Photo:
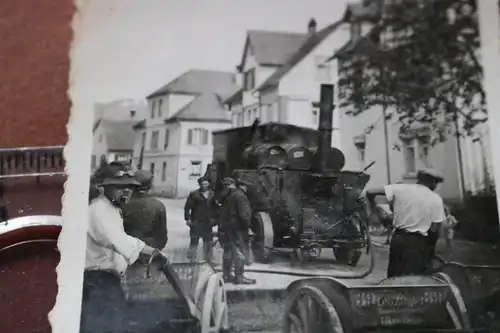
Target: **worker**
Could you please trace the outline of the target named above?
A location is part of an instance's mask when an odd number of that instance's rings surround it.
[[[148,170],[138,170],[135,174],[136,179],[140,184],[135,190],[127,204],[123,208],[124,229],[127,234],[141,240],[151,247],[161,249],[165,248],[168,239],[167,226],[167,216],[165,206],[162,202],[149,194],[152,187],[153,175]]]
[[[253,198],[254,192],[250,190],[252,183],[238,178],[237,183],[238,188],[245,194],[250,204],[252,212],[252,221],[255,217],[254,215],[255,211],[253,203]],[[250,240],[250,234],[251,228],[242,231],[244,238],[245,250],[244,252],[246,265],[251,265],[252,263],[251,257]],[[250,228],[252,226],[251,222]]]
[[[219,227],[223,233],[224,238],[221,242],[223,249],[223,261],[222,265],[223,273],[223,278],[225,282],[231,282],[235,284],[256,284],[255,280],[244,277],[245,255],[244,256],[245,247],[245,234],[250,226],[252,214],[249,201],[244,193],[237,188],[235,180],[228,177],[223,180],[225,191],[224,195],[221,199],[221,204],[219,217],[220,219]],[[234,276],[230,273],[234,264]]]
[[[90,203],[85,265],[84,270],[80,333],[121,333],[126,332],[126,303],[124,293],[121,287],[121,280],[128,266],[134,263],[141,254],[151,258],[162,257],[159,250],[147,245],[137,238],[128,235],[124,232],[122,215],[120,207],[127,202],[134,187],[139,185],[131,171],[116,166],[111,168],[105,166],[100,174],[102,181],[100,185],[103,189],[103,195],[96,198]]]
[[[205,261],[212,262],[213,227],[215,226],[214,211],[215,200],[214,199],[214,193],[210,188],[210,182],[205,178],[199,178],[198,181],[199,188],[189,194],[184,207],[184,216],[186,223],[190,229],[190,240],[188,256],[192,260],[196,255],[196,254],[200,237],[203,241]]]
[[[367,190],[366,195],[370,210],[374,211],[376,204],[375,200],[377,196],[385,195],[393,211],[393,226],[394,230],[390,245],[389,263],[387,271],[387,277],[425,274],[431,265],[440,226],[446,219],[443,201],[441,197],[434,191],[445,178],[438,172],[431,169],[418,170],[416,184],[392,184],[384,187]]]

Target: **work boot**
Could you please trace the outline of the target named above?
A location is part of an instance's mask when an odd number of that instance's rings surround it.
[[[232,266],[232,260],[226,257],[225,259],[223,256],[222,269],[223,275],[223,279],[225,283],[232,283],[234,279],[234,275],[231,274]]]
[[[244,264],[245,266],[244,258],[240,258],[242,259],[235,260],[235,277],[233,282],[234,284],[238,284],[249,285],[256,284],[256,280],[244,277]]]
[[[242,276],[235,276],[233,282],[236,285],[251,285],[256,284],[256,280],[245,277],[241,275]]]

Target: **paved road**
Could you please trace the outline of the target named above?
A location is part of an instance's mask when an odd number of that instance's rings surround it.
[[[183,210],[184,200],[172,199],[166,199],[160,198],[167,208],[169,239],[166,250],[172,261],[185,261],[189,242],[189,229],[186,225],[183,216]],[[248,268],[249,271],[257,269],[265,271],[270,269],[297,272],[317,274],[318,272],[325,275],[334,274],[339,271],[362,273],[369,265],[369,256],[364,254],[360,260],[360,264],[354,270],[350,267],[321,263],[316,264],[314,267],[310,266],[306,269],[300,268],[296,266],[292,267],[289,262],[279,259],[268,265],[255,263]],[[235,288],[242,289],[280,289],[285,288],[292,282],[302,277],[296,276],[247,272],[248,276],[257,279],[257,285],[249,286],[241,286],[227,285],[228,291]],[[376,265],[372,273],[368,278],[363,279],[364,282],[374,282],[379,281],[385,277],[385,271],[387,264],[388,251],[386,247],[374,247]],[[221,249],[217,246],[215,250],[215,261],[220,263],[221,257]],[[326,257],[334,258],[331,250],[325,249]],[[362,283],[362,281],[347,280],[346,283]],[[386,240],[382,236],[376,243],[382,243]],[[198,252],[201,256],[201,245]]]

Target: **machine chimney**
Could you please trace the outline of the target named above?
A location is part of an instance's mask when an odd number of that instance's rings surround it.
[[[322,84],[320,90],[319,121],[318,132],[319,130],[318,150],[316,156],[316,162],[317,168],[320,173],[326,172],[328,168],[328,158],[331,150],[331,146],[333,125],[333,115],[334,105],[333,101],[334,91],[334,85],[328,84]]]

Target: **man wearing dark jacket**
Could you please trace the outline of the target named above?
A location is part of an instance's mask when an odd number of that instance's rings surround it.
[[[209,188],[210,184],[208,180],[204,178],[198,179],[199,189],[191,192],[186,201],[184,208],[184,212],[186,224],[190,227],[190,246],[188,256],[191,258],[195,257],[200,237],[203,239],[205,260],[210,262],[212,259],[212,246],[213,236],[212,229],[215,223],[213,217],[215,200],[214,202],[214,192]]]
[[[138,170],[135,175],[136,179],[140,184],[127,204],[123,208],[124,229],[127,234],[141,240],[151,247],[162,249],[165,247],[168,239],[167,226],[167,218],[165,206],[162,202],[152,196],[148,193],[152,186],[152,176],[150,172],[145,170]]]
[[[248,231],[252,216],[252,211],[248,200],[244,192],[237,188],[234,178],[226,178],[222,181],[225,187],[225,195],[221,198],[220,219],[219,227],[224,239],[221,242],[223,249],[223,277],[225,282],[232,282],[235,284],[256,284],[255,280],[244,277],[245,254],[245,235]],[[231,270],[234,263],[235,276],[231,276]]]

